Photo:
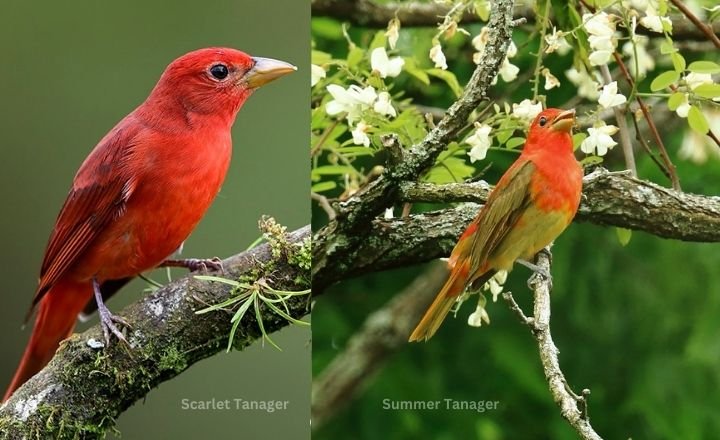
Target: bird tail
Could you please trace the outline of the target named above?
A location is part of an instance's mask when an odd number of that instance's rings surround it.
[[[452,269],[448,279],[409,338],[409,342],[423,341],[427,341],[433,336],[440,326],[456,301],[457,297],[462,293],[465,288],[468,281],[468,274],[469,266],[468,262],[463,262]]]
[[[5,402],[13,392],[43,368],[50,361],[62,340],[67,338],[73,331],[78,314],[86,304],[92,295],[92,286],[88,283],[61,282],[55,284],[40,302],[32,333],[17,370],[1,402]]]

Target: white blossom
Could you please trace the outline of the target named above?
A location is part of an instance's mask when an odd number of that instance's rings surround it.
[[[481,327],[483,323],[490,324],[490,320],[486,310],[482,305],[478,304],[476,309],[468,318],[468,325],[474,327]]]
[[[405,62],[403,58],[397,57],[389,58],[384,47],[377,47],[371,53],[371,66],[374,71],[378,72],[382,78],[391,77],[395,77],[399,75]]]
[[[397,42],[399,38],[400,22],[397,18],[394,18],[389,21],[387,29],[385,35],[387,38],[390,48],[394,50],[396,47]]]
[[[378,98],[373,107],[374,111],[378,113],[383,115],[395,117],[397,115],[395,109],[392,105],[391,101],[391,97],[389,93],[383,91],[378,94]]]
[[[518,118],[523,120],[530,121],[534,119],[542,110],[542,103],[535,103],[529,99],[525,99],[518,104],[512,103],[512,115]]]
[[[471,163],[481,160],[485,158],[488,150],[491,145],[492,141],[489,135],[491,131],[491,126],[476,123],[476,130],[472,135],[465,139],[465,143],[471,146],[471,150],[467,153],[470,158]]]
[[[627,98],[622,94],[618,92],[617,82],[614,81],[610,83],[603,86],[602,90],[598,99],[599,104],[606,109],[614,107],[622,104],[626,102]]]
[[[556,51],[561,55],[565,54],[569,51],[571,47],[564,38],[567,33],[557,30],[553,25],[553,32],[550,34],[545,36],[545,40],[546,44],[545,53],[552,53]]]
[[[712,75],[708,73],[701,73],[691,72],[686,75],[685,80],[689,88],[692,90],[696,89],[699,86],[703,84],[712,84],[713,82]]]
[[[665,16],[659,16],[656,11],[655,7],[649,4],[645,10],[645,17],[640,19],[640,24],[646,28],[654,32],[663,33],[666,26],[671,33],[672,27],[672,23],[669,17]]]
[[[345,89],[339,85],[331,84],[325,87],[334,99],[328,102],[325,107],[327,115],[331,116],[346,112],[348,121],[352,122],[359,119],[363,111],[369,109],[373,104],[377,98],[376,90],[371,86],[363,88],[356,85],[352,85]]]
[[[581,144],[580,149],[587,154],[591,154],[594,152],[599,156],[603,156],[618,143],[611,138],[618,130],[618,128],[612,125],[606,125],[602,124],[588,129],[588,136]]]
[[[579,72],[574,67],[565,71],[565,75],[569,81],[577,87],[577,95],[591,100],[596,100],[600,94],[598,89],[600,84],[594,80],[585,70]]]
[[[392,207],[388,207],[390,208],[386,208],[384,214],[384,218],[388,220],[393,219],[394,215],[394,208]]]
[[[359,121],[351,132],[353,139],[353,143],[357,145],[362,145],[366,147],[370,146],[370,139],[367,133],[368,129],[372,127],[366,124],[363,120]]]
[[[475,64],[479,64],[481,58],[489,38],[489,27],[483,27],[477,36],[472,39],[471,42],[476,51],[473,55],[473,60]]]
[[[326,77],[326,72],[323,67],[320,66],[312,63],[311,68],[311,87],[316,85],[321,79]]]
[[[447,65],[446,58],[439,43],[435,43],[431,49],[429,55],[430,59],[434,62],[434,66],[443,70],[447,70],[448,66]]]
[[[591,65],[606,65],[610,60],[617,44],[615,37],[614,39],[615,24],[607,13],[601,11],[595,14],[583,14],[583,25],[589,36],[588,41],[592,51],[589,56],[589,61]]]
[[[511,63],[506,57],[499,71],[499,75],[503,80],[505,82],[510,82],[514,80],[517,76],[519,72],[519,68]]]
[[[690,106],[688,98],[688,94],[684,94],[683,97],[683,102],[677,107],[675,111],[678,116],[683,118],[687,118],[689,111],[691,106]]]
[[[542,73],[545,79],[545,83],[544,88],[545,90],[549,90],[555,87],[559,87],[560,86],[560,82],[557,77],[556,77],[546,68],[542,69]]]

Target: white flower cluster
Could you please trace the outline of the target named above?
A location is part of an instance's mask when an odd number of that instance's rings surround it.
[[[590,64],[595,66],[606,65],[610,60],[615,50],[617,44],[617,40],[614,36],[615,30],[615,24],[611,16],[603,11],[592,14],[583,14],[583,25],[589,36],[589,44],[592,50],[589,56],[589,60]]]
[[[589,128],[588,131],[589,135],[581,144],[580,149],[587,154],[592,154],[594,153],[599,156],[603,156],[618,143],[611,138],[618,131],[618,127],[611,125],[606,125],[602,122],[593,127]]]
[[[325,110],[329,116],[339,115],[345,113],[348,124],[352,129],[353,142],[357,145],[369,146],[370,144],[368,133],[372,127],[362,119],[363,113],[371,109],[381,115],[393,117],[397,116],[395,108],[392,105],[390,93],[384,91],[379,93],[371,86],[363,88],[357,85],[351,85],[346,89],[338,85],[330,84],[326,89],[334,99],[326,103]]]
[[[476,309],[468,318],[468,325],[474,327],[481,327],[483,323],[488,324],[490,323],[490,318],[485,308],[487,301],[483,293],[480,293]],[[498,271],[483,287],[484,292],[489,290],[493,297],[493,302],[497,302],[497,297],[502,293],[504,288],[503,286],[507,278],[507,271]]]
[[[585,70],[579,71],[573,67],[565,71],[565,75],[572,84],[576,86],[578,96],[593,100],[598,99],[600,93],[599,91],[600,83],[592,78]]]
[[[465,139],[465,143],[471,146],[471,150],[467,153],[470,159],[471,163],[482,160],[486,157],[489,148],[492,143],[492,139],[489,135],[491,131],[491,127],[484,124],[480,124],[476,122],[475,125],[476,128],[473,134]]]

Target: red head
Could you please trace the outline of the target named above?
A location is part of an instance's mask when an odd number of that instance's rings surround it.
[[[527,139],[525,146],[525,151],[544,150],[550,149],[555,151],[560,150],[572,151],[572,139],[571,134],[572,128],[575,122],[575,109],[563,110],[555,108],[548,108],[539,113],[530,126]]]
[[[280,61],[266,58],[252,57],[238,50],[227,48],[205,48],[188,53],[176,59],[168,66],[145,103],[143,107],[149,107],[147,114],[154,113],[153,119],[163,115],[174,114],[182,114],[184,119],[193,118],[199,115],[209,115],[218,116],[231,123],[240,107],[255,89],[279,77],[296,70],[293,65]]]

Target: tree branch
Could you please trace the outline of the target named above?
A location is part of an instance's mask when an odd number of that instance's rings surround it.
[[[159,384],[180,374],[195,363],[226,349],[233,311],[196,314],[197,310],[225,301],[233,294],[230,287],[223,283],[198,280],[191,274],[162,287],[119,312],[133,326],[127,337],[133,348],[117,343],[107,349],[102,347],[102,333],[98,325],[79,335],[74,335],[62,344],[52,361],[39,373],[22,386],[0,409],[0,430],[3,439],[64,438],[99,438],[114,425],[116,417]],[[307,289],[309,282],[309,246],[310,230],[308,225],[285,236],[286,240],[275,241],[223,260],[224,273],[218,276],[233,279],[247,277],[253,280],[260,278],[274,289],[295,291]],[[263,336],[252,308],[239,325],[233,345],[236,350],[243,349]],[[265,330],[270,333],[288,325],[288,321],[261,304],[260,311]],[[286,302],[289,315],[299,319],[308,313],[309,297],[296,296]]]
[[[438,264],[419,276],[407,287],[381,308],[369,315],[359,330],[348,340],[345,350],[336,356],[333,360],[313,382],[311,411],[312,429],[316,430],[354,399],[394,353],[408,346],[407,340],[412,330],[446,279],[447,271],[445,264]]]
[[[350,22],[362,26],[372,28],[382,28],[387,26],[389,20],[397,16],[404,27],[433,27],[442,22],[442,18],[447,14],[450,8],[447,4],[433,2],[423,3],[410,1],[406,2],[394,2],[379,4],[372,0],[312,0],[312,17],[323,16]],[[715,22],[710,30],[700,29],[680,15],[676,14],[671,16],[673,27],[673,40],[703,41],[708,39],[708,32],[720,36],[720,22]],[[535,14],[530,7],[523,7],[516,10],[514,15],[526,18],[528,24],[534,24]],[[477,23],[483,21],[476,14],[466,11],[462,17],[462,23]],[[642,27],[637,27],[637,33],[656,36],[659,34],[653,33]]]
[[[510,294],[506,292],[503,296],[515,312],[523,316],[520,320],[529,327],[533,336],[537,342],[542,366],[553,398],[560,408],[562,417],[575,429],[582,439],[593,440],[602,440],[590,424],[587,412],[587,396],[590,392],[584,391],[582,397],[572,392],[560,367],[558,357],[559,351],[554,343],[550,330],[551,301],[550,294],[550,280],[536,274],[529,279],[529,284],[532,288],[534,295],[533,318],[524,317],[521,310]],[[538,254],[536,265],[550,273],[550,252],[548,248]]]

